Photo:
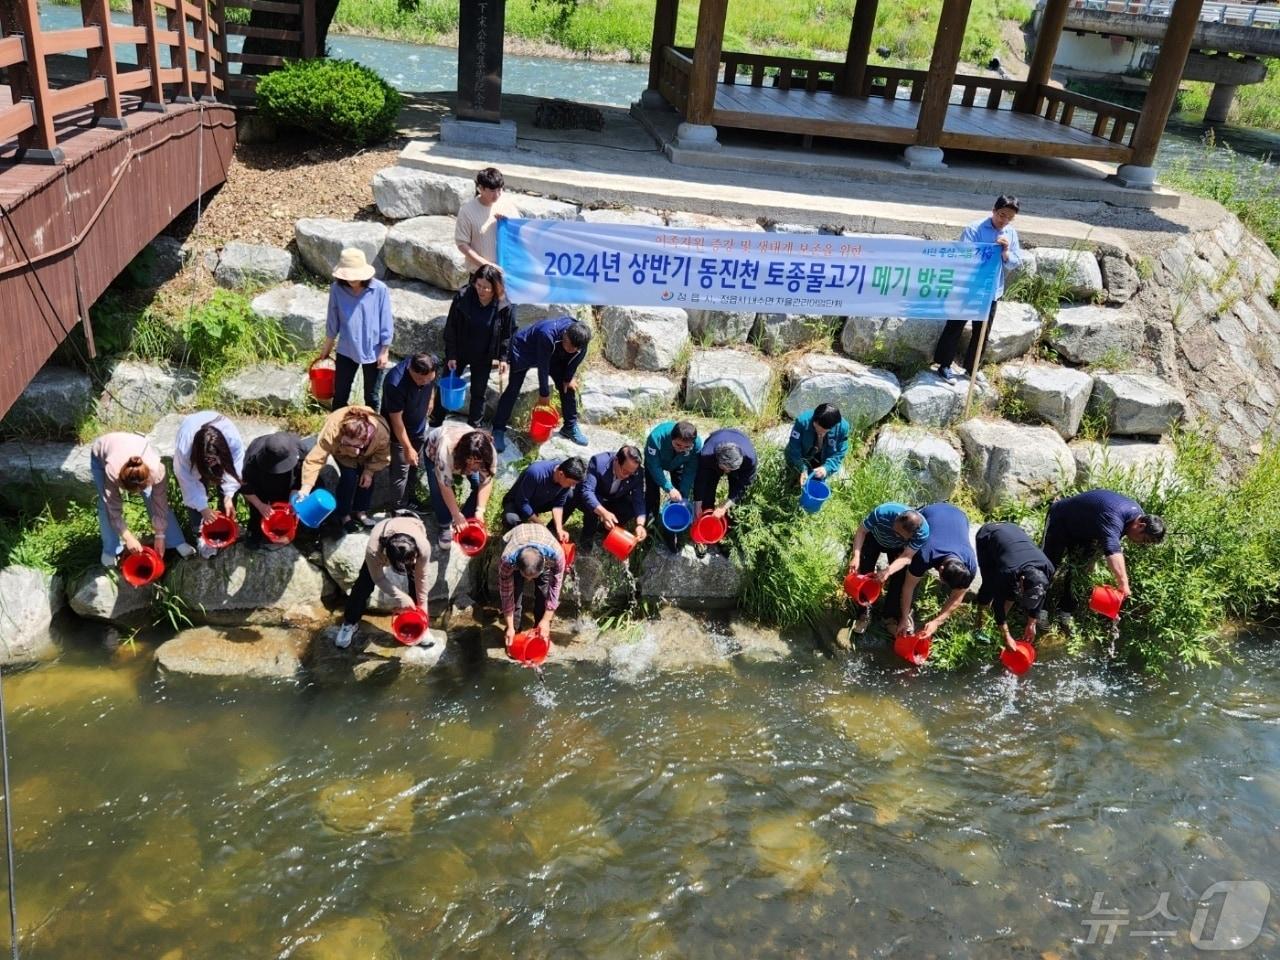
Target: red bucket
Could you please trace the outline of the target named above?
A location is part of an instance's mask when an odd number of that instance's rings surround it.
[[[564,559],[564,564],[566,570],[572,567],[576,558],[576,546],[571,542],[566,544],[562,544]]]
[[[507,653],[509,657],[527,666],[538,666],[544,662],[549,652],[549,641],[541,635],[540,631],[535,629],[516,634],[506,646]]]
[[[900,634],[895,637],[894,644],[894,651],[902,658],[915,665],[921,665],[926,662],[931,651],[932,642],[930,637],[919,634]]]
[[[726,519],[716,517],[713,513],[707,512],[694,522],[691,529],[691,538],[695,544],[711,545],[720,542],[727,533],[728,523]]]
[[[1015,641],[1016,651],[1010,650],[1006,647],[1001,651],[1000,658],[1003,664],[1015,675],[1021,675],[1027,672],[1036,660],[1036,652],[1034,646],[1027,641]]]
[[[393,635],[402,644],[411,646],[418,644],[426,637],[429,627],[429,619],[426,612],[417,608],[411,608],[400,612],[393,618],[391,626]]]
[[[488,535],[483,522],[474,518],[470,518],[457,533],[457,541],[464,554],[470,557],[475,556],[481,552],[487,543]]]
[[[871,606],[879,597],[882,590],[882,583],[872,576],[854,572],[848,574],[844,581],[844,591],[847,596],[863,606]]]
[[[217,549],[221,549],[231,546],[236,542],[238,535],[238,525],[234,518],[218,512],[211,520],[206,521],[201,525],[200,534],[201,539],[205,545]]]
[[[310,391],[315,399],[322,402],[328,402],[333,399],[335,391],[336,365],[333,360],[327,358],[316,360],[309,369]]]
[[[547,407],[537,407],[532,411],[529,430],[530,438],[536,443],[540,444],[549,440],[555,427],[559,424],[560,418],[556,411]]]
[[[1089,606],[1095,612],[1114,620],[1118,620],[1121,606],[1123,601],[1123,594],[1118,588],[1102,585],[1093,588]]]
[[[290,543],[295,537],[298,524],[298,517],[290,505],[286,503],[272,503],[272,514],[260,520],[261,530],[265,538],[273,543],[282,544]]]
[[[121,575],[132,586],[138,588],[151,584],[162,576],[165,569],[163,558],[151,547],[147,546],[137,553],[127,555],[120,564]]]
[[[603,543],[604,548],[619,560],[625,562],[637,543],[635,536],[616,524],[604,538]]]

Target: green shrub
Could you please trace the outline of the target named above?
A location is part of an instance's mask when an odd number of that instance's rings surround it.
[[[96,507],[72,502],[65,505],[57,516],[47,505],[39,514],[0,520],[0,567],[12,564],[74,576],[90,566],[98,557],[101,547]],[[137,507],[126,500],[126,509],[132,522],[136,522]]]
[[[396,121],[402,102],[401,96],[374,71],[353,61],[318,59],[294,62],[260,79],[257,88],[257,103],[264,114],[279,123],[305,130],[326,139],[361,145],[376,143],[388,139],[396,131]]]
[[[206,301],[193,309],[181,320],[177,335],[184,345],[180,361],[199,370],[208,379],[216,381],[223,374],[251,363],[289,360],[294,353],[278,322],[257,316],[246,298],[238,293],[219,289]]]

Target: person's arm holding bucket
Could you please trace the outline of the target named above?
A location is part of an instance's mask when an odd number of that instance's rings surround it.
[[[868,528],[865,521],[858,526],[853,541],[851,555],[847,573],[852,573],[857,572],[860,565],[860,559],[861,549],[868,533]]]
[[[326,464],[333,448],[340,427],[342,411],[334,411],[326,420],[318,436],[315,444],[302,460],[301,483],[298,493],[300,498],[306,498],[312,491],[322,470]]]
[[[844,419],[831,428],[830,434],[835,446],[833,453],[827,458],[822,467],[826,473],[823,479],[829,482],[842,468],[848,449],[848,430]]]
[[[390,365],[389,352],[394,336],[394,317],[388,289],[384,284],[378,283],[375,288],[378,296],[379,328],[379,341],[377,353],[377,362],[379,369],[384,369]]]
[[[631,498],[632,510],[635,517],[635,534],[638,542],[643,542],[647,537],[646,520],[647,522],[644,483],[640,476],[636,474],[631,479]]]
[[[1105,558],[1107,566],[1115,579],[1117,587],[1122,592],[1122,599],[1128,599],[1131,595],[1130,585],[1123,550],[1118,550],[1113,553],[1109,553]]]
[[[924,636],[931,638],[950,617],[963,602],[967,593],[967,588],[961,588],[951,591],[946,602],[935,617],[925,623],[921,631]],[[910,575],[907,576],[908,583],[912,579]]]
[[[464,294],[461,290],[454,297],[447,315],[444,331],[444,351],[446,366],[449,371],[455,371],[459,355],[458,342],[458,335],[464,323],[464,312],[461,304]]]
[[[891,562],[883,569],[871,575],[885,584],[894,574],[907,567],[916,554],[915,550],[908,547],[895,559]]]

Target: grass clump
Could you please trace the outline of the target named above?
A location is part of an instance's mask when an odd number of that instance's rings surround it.
[[[1248,230],[1268,245],[1273,252],[1280,256],[1280,178],[1276,177],[1275,168],[1265,160],[1240,156],[1226,143],[1218,145],[1211,130],[1206,136],[1199,157],[1180,157],[1161,176],[1165,184],[1179,190],[1216,201],[1236,215]]]
[[[58,515],[48,505],[35,514],[0,519],[0,568],[10,565],[19,565],[70,576],[77,575],[96,561],[101,549],[101,544],[96,507],[72,502],[67,504]]]
[[[394,134],[403,97],[374,71],[351,60],[317,59],[294,62],[261,78],[256,88],[257,104],[264,114],[277,122],[325,139],[360,145],[382,142]]]

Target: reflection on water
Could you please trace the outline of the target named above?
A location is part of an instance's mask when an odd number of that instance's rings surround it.
[[[112,668],[85,655],[7,678],[23,955],[58,960],[96,956],[179,958],[623,957],[899,956],[903,957],[1094,956],[1086,923],[1096,893],[1107,908],[1147,914],[1166,891],[1177,937],[1134,938],[1121,926],[1112,949],[1121,957],[1199,956],[1188,936],[1197,894],[1219,879],[1260,879],[1279,892],[1280,671],[1259,647],[1239,666],[1153,681],[1081,667],[1042,663],[1020,683],[995,668],[957,677],[899,671],[865,657],[856,671],[825,660],[635,676],[586,667],[549,676],[550,698],[530,670],[482,668],[374,689],[161,680],[140,660]],[[1245,956],[1276,955],[1280,931],[1274,919]]]

